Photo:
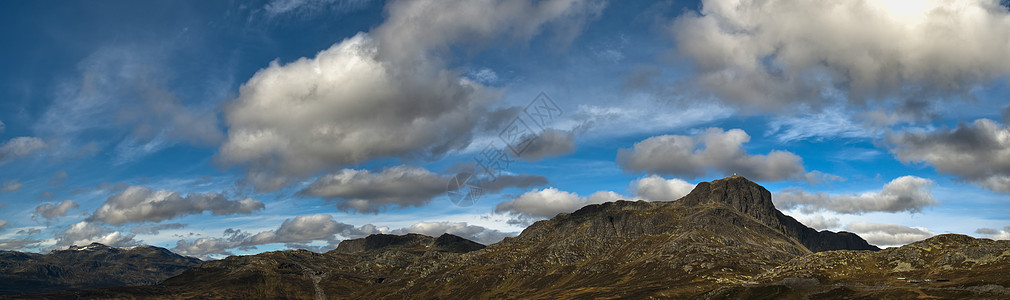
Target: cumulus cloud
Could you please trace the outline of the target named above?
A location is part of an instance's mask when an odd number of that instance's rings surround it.
[[[86,245],[95,242],[114,247],[125,247],[139,245],[138,241],[134,240],[135,235],[124,233],[110,229],[88,221],[82,221],[71,225],[57,236],[56,244],[49,249],[59,249],[73,245]]]
[[[0,186],[0,193],[10,192],[14,192],[20,190],[23,185],[18,179],[12,179],[3,182],[2,186]]]
[[[904,176],[895,179],[884,185],[881,191],[847,195],[833,195],[825,193],[809,193],[795,188],[787,189],[774,195],[773,200],[777,207],[784,210],[799,209],[806,214],[824,210],[848,214],[858,214],[868,212],[920,212],[924,207],[934,206],[939,204],[933,197],[930,189],[934,184],[933,180],[912,176]]]
[[[378,173],[373,173],[367,170],[344,169],[340,172],[322,176],[299,193],[303,195],[321,197],[331,199],[339,199],[338,208],[342,210],[355,210],[361,212],[377,212],[388,207],[408,207],[425,205],[433,198],[446,192],[449,177],[444,177],[419,167],[403,166],[398,166],[385,169]]]
[[[46,149],[47,145],[42,139],[35,137],[17,137],[9,140],[0,145],[0,163],[3,163],[27,157]]]
[[[656,175],[652,175],[632,182],[631,186],[639,198],[650,201],[671,201],[679,199],[689,193],[694,189],[695,185],[687,182],[678,178],[666,179]]]
[[[863,222],[855,222],[846,225],[844,229],[857,234],[871,244],[881,247],[887,247],[900,246],[926,239],[936,234],[925,228],[919,227],[908,227],[900,225]]]
[[[380,172],[375,173],[365,170],[344,169],[339,172],[321,176],[298,194],[337,200],[339,210],[376,213],[389,208],[397,208],[414,207],[426,205],[434,198],[458,187],[449,185],[451,177],[440,175],[418,167],[403,165],[384,169]],[[547,184],[546,177],[535,175],[504,175],[498,177],[493,181],[482,182],[481,186],[485,193],[494,193],[510,187],[518,187],[523,188]]]
[[[500,214],[508,214],[514,217],[509,223],[518,224],[529,224],[536,220],[550,218],[560,213],[571,213],[586,205],[603,203],[628,198],[611,191],[600,191],[592,194],[588,197],[582,197],[577,194],[559,190],[551,186],[545,189],[529,191],[514,199],[496,204],[494,212]]]
[[[1010,194],[1010,128],[988,119],[979,119],[970,124],[961,124],[953,129],[940,129],[932,132],[916,131],[905,131],[888,134],[887,141],[890,145],[890,151],[901,161],[907,163],[925,163],[934,167],[940,172],[954,175],[963,180],[993,191]]]
[[[233,255],[227,250],[242,246],[244,242],[250,235],[239,230],[229,228],[224,231],[224,237],[218,238],[215,237],[201,238],[191,241],[183,240],[178,240],[175,247],[170,250],[181,255],[194,256],[203,259],[209,259],[211,254]]]
[[[35,208],[35,216],[44,218],[48,221],[66,215],[70,209],[74,209],[79,207],[78,204],[71,200],[65,200],[59,203],[45,203],[40,205]]]
[[[790,152],[776,150],[764,155],[753,155],[746,153],[742,146],[751,139],[745,131],[738,129],[724,130],[720,128],[710,128],[695,136],[670,135],[654,136],[634,144],[633,148],[618,149],[617,161],[625,171],[644,172],[651,174],[670,175],[693,179],[714,172],[725,174],[737,173],[752,179],[770,181],[792,179],[805,179],[806,172],[802,164],[802,158]]]
[[[183,196],[174,191],[162,190],[156,191],[146,187],[130,186],[123,191],[111,197],[88,218],[89,221],[98,221],[114,225],[141,222],[158,222],[189,214],[198,214],[208,211],[215,215],[250,214],[265,207],[262,202],[249,198],[233,201],[228,199],[223,195],[215,193],[193,193]]]
[[[983,235],[988,238],[996,240],[1010,240],[1010,225],[1000,230],[989,228],[980,228],[975,231],[975,233]]]
[[[462,77],[460,72],[445,69],[440,53],[461,42],[491,42],[504,35],[522,41],[537,35],[546,24],[563,18],[571,24],[595,15],[603,8],[594,1],[561,0],[539,1],[398,1],[387,4],[387,21],[369,33],[362,33],[342,41],[310,58],[303,58],[283,65],[275,60],[241,86],[238,97],[224,110],[229,129],[227,139],[221,147],[217,159],[224,165],[246,165],[246,180],[259,190],[274,190],[290,184],[292,180],[329,168],[347,166],[379,158],[394,157],[426,158],[439,156],[449,151],[463,149],[469,144],[481,117],[487,113],[487,106],[499,98],[499,92]]]
[[[345,231],[355,226],[336,222],[331,215],[323,214],[317,214],[313,215],[308,215],[298,216],[293,219],[285,220],[277,230],[259,233],[250,237],[246,242],[253,245],[275,243],[302,243],[317,240],[326,240],[330,241],[334,240],[334,234]]]
[[[831,97],[846,98],[858,104],[864,101],[911,95],[924,96],[941,96],[967,92],[978,85],[1010,74],[1010,64],[1003,50],[1010,47],[1010,13],[996,0],[978,0],[877,1],[873,0],[836,1],[758,1],[704,0],[699,12],[686,14],[676,19],[670,28],[680,52],[694,61],[698,72],[698,83],[721,98],[732,102],[769,109],[782,108],[797,102],[812,102]]]
[[[520,154],[519,158],[524,160],[536,162],[545,158],[558,156],[571,153],[575,150],[574,133],[569,131],[564,131],[548,128],[535,137],[528,137],[533,139]]]
[[[839,219],[834,217],[830,218],[827,218],[823,215],[816,215],[798,218],[798,221],[805,225],[814,229],[821,230],[832,229],[840,227]]]
[[[264,231],[254,235],[244,231],[230,228],[224,231],[224,237],[212,237],[200,238],[192,241],[182,240],[177,241],[177,246],[171,250],[181,254],[207,258],[212,254],[231,255],[230,249],[250,249],[258,245],[281,243],[293,245],[302,245],[315,241],[327,241],[329,246],[324,249],[332,249],[339,241],[337,235],[348,237],[357,237],[373,233],[379,233],[381,230],[373,225],[367,225],[357,229],[355,226],[335,221],[331,215],[323,214],[316,214],[312,215],[301,215],[291,219],[287,219],[275,230]]]
[[[419,222],[408,227],[389,231],[388,233],[400,235],[410,233],[414,233],[437,237],[445,233],[456,235],[482,244],[489,245],[500,241],[507,237],[517,236],[518,232],[503,232],[475,225],[469,225],[465,222]]]

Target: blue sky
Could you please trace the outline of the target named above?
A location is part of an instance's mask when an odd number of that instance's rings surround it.
[[[377,233],[457,234],[487,244],[515,235],[532,222],[590,204],[621,199],[676,200],[696,184],[739,173],[769,188],[779,209],[816,229],[852,231],[879,246],[897,246],[947,232],[1010,240],[1010,59],[1010,10],[997,0],[917,1],[661,1],[545,0],[470,1],[275,0],[271,1],[40,1],[3,3],[0,20],[5,65],[0,84],[0,249],[44,252],[93,241],[123,247],[147,243],[205,259],[291,248],[326,251],[342,240]],[[457,205],[455,196],[469,194],[472,205]]]

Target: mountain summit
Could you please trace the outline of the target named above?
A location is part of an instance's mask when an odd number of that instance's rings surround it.
[[[741,213],[754,218],[766,225],[794,239],[811,251],[816,252],[835,250],[880,250],[869,244],[859,236],[846,232],[817,231],[804,225],[793,218],[785,215],[776,209],[772,201],[771,193],[763,187],[739,175],[709,182],[701,182],[686,196],[677,201],[680,205],[693,206],[719,204],[731,207]]]

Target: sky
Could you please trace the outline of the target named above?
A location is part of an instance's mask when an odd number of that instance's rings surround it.
[[[994,239],[1010,238],[1010,0],[913,0],[780,1],[430,0],[102,1],[7,1],[0,3],[0,57],[5,58],[0,76],[0,249],[43,252],[96,242],[119,247],[147,244],[206,259],[287,249],[330,250],[343,240],[379,233],[455,234],[487,245],[518,234],[529,224],[588,205],[621,199],[673,202],[699,183],[739,174],[768,188],[778,209],[815,229],[853,232],[881,247],[899,246],[947,232]]]

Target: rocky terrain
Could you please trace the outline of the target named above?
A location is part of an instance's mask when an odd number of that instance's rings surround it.
[[[156,284],[170,277],[178,275],[187,269],[202,263],[199,259],[177,255],[166,249],[152,246],[141,246],[125,249],[110,247],[97,243],[84,246],[72,246],[65,250],[52,251],[49,255],[11,251],[0,251],[0,294],[38,293],[72,289],[80,289],[113,286],[146,285]]]
[[[334,250],[323,254],[306,251],[279,251],[208,262],[154,286],[113,288],[57,293],[53,297],[116,298],[261,298],[316,299],[547,298],[552,299],[624,298],[723,299],[939,298],[1009,298],[1010,242],[979,239],[957,235],[943,235],[897,248],[879,250],[855,234],[815,231],[774,209],[769,191],[742,177],[736,176],[707,183],[700,183],[687,197],[671,202],[620,201],[594,205],[533,224],[516,237],[485,246],[448,234],[436,238],[413,234],[404,236],[378,235],[343,242]]]

